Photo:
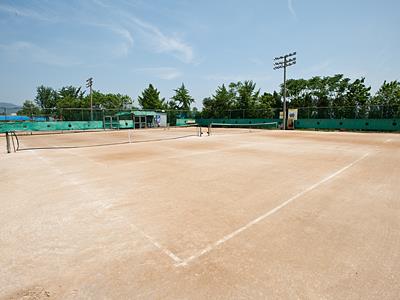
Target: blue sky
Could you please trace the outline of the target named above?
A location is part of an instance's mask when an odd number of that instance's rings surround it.
[[[59,89],[64,85],[84,86],[87,77],[94,77],[94,88],[103,92],[124,93],[135,99],[149,83],[153,83],[161,92],[162,96],[169,99],[174,91],[183,81],[196,101],[196,106],[201,107],[202,99],[212,94],[218,85],[240,80],[254,80],[262,91],[277,90],[282,80],[282,72],[272,70],[272,57],[297,50],[297,64],[289,69],[288,78],[307,78],[318,75],[324,76],[342,73],[353,79],[364,76],[375,92],[384,80],[400,80],[400,74],[400,1],[396,0],[346,0],[327,1],[323,0],[195,1],[129,0],[45,1],[0,1],[0,100],[20,104],[26,99],[34,99],[36,87],[42,84]]]

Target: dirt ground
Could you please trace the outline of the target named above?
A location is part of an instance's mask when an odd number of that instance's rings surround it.
[[[126,132],[47,136],[37,136],[35,140],[21,139],[24,148],[81,145],[77,148],[26,150],[6,155],[4,137],[0,142],[0,299],[266,299],[399,299],[400,291],[400,134],[290,131],[268,131],[239,134],[228,132],[211,136],[175,138],[171,132],[144,130],[133,134],[133,140],[142,134],[144,143],[116,143],[120,140],[126,142]],[[110,140],[117,144],[97,147],[85,147],[88,141],[102,143]]]

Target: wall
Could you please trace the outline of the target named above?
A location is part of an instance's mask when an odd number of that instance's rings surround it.
[[[67,130],[80,130],[99,129],[103,129],[103,121],[72,121],[68,122],[64,121],[60,121],[56,122],[0,122],[0,134],[9,131],[44,131]]]
[[[400,119],[300,119],[295,121],[295,128],[302,129],[341,130],[339,129],[347,130],[396,131],[400,131]],[[0,122],[0,134],[9,131],[42,131],[65,130],[80,130],[103,129],[103,121],[77,121],[39,122]],[[275,119],[196,119],[197,124],[203,126],[207,126],[211,123],[242,124],[267,123],[272,122],[276,122],[280,125],[283,120]],[[121,129],[126,128],[133,128],[133,120],[120,120],[119,123]]]
[[[341,129],[346,130],[383,131],[400,131],[400,119],[300,119],[295,121],[295,128],[300,129],[322,129],[337,130]]]
[[[333,130],[353,130],[376,131],[400,131],[400,119],[300,119],[295,121],[295,128],[300,129],[310,129]],[[211,123],[241,124],[250,124],[268,122],[276,122],[280,125],[282,124],[282,120],[278,119],[196,119],[197,124],[203,126],[207,126]]]

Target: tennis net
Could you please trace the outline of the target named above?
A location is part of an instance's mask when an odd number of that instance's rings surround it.
[[[197,125],[186,125],[188,126],[155,128],[137,129],[105,130],[89,131],[63,131],[41,132],[43,131],[31,132],[13,131],[9,136],[8,143],[12,143],[7,147],[16,151],[42,149],[61,149],[76,148],[95,147],[134,143],[159,141],[186,138],[193,136],[201,136],[201,128]]]
[[[264,123],[251,123],[247,124],[217,123],[211,123],[208,128],[208,135],[233,134],[237,134],[252,133],[263,132],[266,130],[278,129],[278,122],[266,122]]]

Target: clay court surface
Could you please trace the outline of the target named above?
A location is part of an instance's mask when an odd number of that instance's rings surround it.
[[[174,131],[150,130],[135,131],[132,136],[134,143],[126,143],[127,131],[36,136],[20,141],[25,148],[43,148],[5,154],[5,138],[1,138],[0,171],[0,299],[7,299],[212,299],[298,299],[399,299],[400,291],[400,134],[377,133],[311,132],[270,130],[249,132],[221,131],[217,135],[198,137],[192,135],[180,138]],[[112,141],[115,145],[92,146]],[[45,149],[54,146],[65,147],[57,149]]]

